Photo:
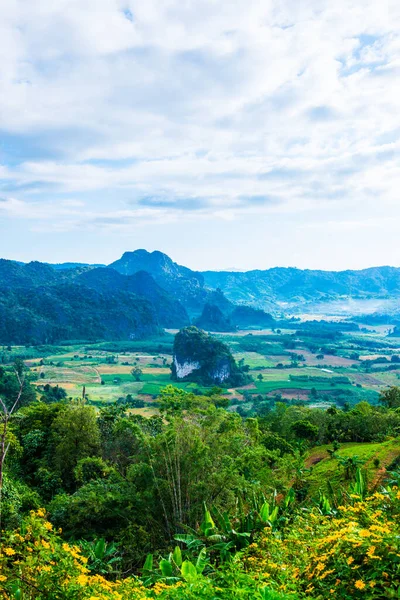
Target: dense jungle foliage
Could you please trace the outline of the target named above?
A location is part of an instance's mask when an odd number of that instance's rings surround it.
[[[97,410],[80,399],[70,403],[59,390],[42,389],[40,402],[26,381],[20,409],[12,416],[7,437],[8,450],[1,502],[0,588],[5,599],[60,599],[233,598],[274,600],[290,598],[396,598],[400,589],[399,513],[400,509],[399,473],[400,389],[392,388],[383,394],[377,408],[363,401],[350,410],[305,408],[278,403],[261,417],[246,419],[225,409],[227,402],[216,387],[203,397],[168,385],[158,398],[160,415],[147,418],[132,414],[121,405]],[[10,403],[19,387],[12,370],[0,370],[0,394],[5,403]]]

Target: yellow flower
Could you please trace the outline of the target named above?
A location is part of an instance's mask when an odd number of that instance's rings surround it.
[[[51,531],[53,527],[51,523],[47,521],[44,523],[44,527],[49,531]]]
[[[357,589],[361,590],[365,589],[366,585],[362,580],[357,580],[355,583],[356,590]]]
[[[43,547],[47,549],[50,548],[50,545],[46,540],[42,539],[42,542],[41,540]]]
[[[376,584],[376,582],[372,581],[369,583],[369,587],[374,588]]]
[[[350,556],[347,560],[347,564],[349,565],[353,563],[354,562],[354,558]]]
[[[15,555],[16,553],[13,549],[8,547],[4,551],[6,555],[11,556]]]
[[[88,579],[86,575],[85,575],[82,574],[77,577],[77,583],[82,586],[86,585]]]
[[[0,575],[0,580],[1,582],[6,581],[7,578],[3,575]]]
[[[360,532],[360,536],[363,537],[369,537],[371,536],[371,532],[370,531],[366,529],[362,529]]]

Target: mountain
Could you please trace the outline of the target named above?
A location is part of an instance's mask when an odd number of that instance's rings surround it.
[[[275,309],[280,306],[294,306],[306,303],[327,302],[348,298],[359,300],[400,298],[400,269],[393,267],[376,267],[357,271],[351,270],[338,272],[315,270],[302,270],[294,268],[278,268],[263,270],[257,270],[245,272],[222,272],[208,271],[202,273],[206,287],[214,289],[219,288],[231,302],[250,304],[257,307]]]
[[[193,321],[206,330],[229,331],[231,327],[272,327],[274,322],[272,317],[266,310],[275,314],[302,312],[329,314],[363,314],[398,315],[400,304],[400,269],[393,267],[377,267],[357,271],[351,270],[338,272],[289,268],[277,268],[244,272],[222,272],[210,271],[198,273],[176,263],[163,253],[138,250],[125,254],[108,267],[73,263],[51,265],[34,261],[26,264],[0,258],[0,343],[21,343],[68,339],[121,339],[150,336],[164,327],[181,329]]]
[[[248,378],[240,369],[236,363],[227,345],[195,327],[191,326],[180,330],[175,337],[173,351],[172,380],[184,380],[207,384],[215,383],[235,386],[242,385],[248,382]]]
[[[9,288],[18,287],[47,284],[55,283],[58,279],[57,275],[51,267],[43,263],[37,262],[33,262],[26,264],[19,263],[15,261],[0,259],[0,288],[5,287]]]
[[[183,308],[178,305],[153,283],[148,280],[146,285],[142,284],[140,274],[131,285],[115,284],[115,278],[124,278],[111,269],[93,269],[89,267],[81,267],[64,270],[56,270],[51,266],[38,262],[23,264],[6,260],[0,260],[0,342],[17,344],[36,343],[53,343],[65,340],[97,340],[140,339],[160,333],[162,317],[168,324],[168,317],[179,326],[188,324],[188,318]],[[110,271],[111,275],[107,285],[102,277],[104,271]],[[141,293],[147,287],[147,296]]]
[[[156,283],[184,305],[186,309],[192,317],[201,314],[204,306],[214,295],[211,290],[204,289],[204,279],[202,274],[195,272],[186,267],[181,266],[174,262],[166,254],[156,251],[150,253],[142,249],[131,252],[127,252],[118,260],[108,266],[124,275],[132,275],[140,271],[146,271],[153,277]],[[222,296],[226,305],[230,307],[230,303]]]
[[[170,294],[158,285],[150,274],[144,271],[139,271],[131,275],[122,275],[117,271],[111,268],[102,267],[86,271],[77,276],[75,281],[80,284],[101,291],[119,290],[133,293],[144,298],[152,304],[154,308],[161,326],[168,328],[181,328],[190,323],[189,317],[183,305]]]
[[[275,322],[271,314],[267,313],[262,310],[243,305],[241,305],[236,307],[230,315],[230,322],[241,330],[250,327],[264,327],[266,328],[274,326]]]
[[[148,336],[160,331],[160,327],[179,328],[189,325],[190,321],[185,309],[180,302],[160,287],[148,273],[142,271],[130,276],[125,276],[110,268],[79,265],[65,269],[55,269],[53,265],[35,262],[25,264],[6,260],[0,260],[0,301],[2,306],[0,317],[1,342],[16,342],[27,339],[34,341],[69,339],[113,339]],[[70,305],[73,297],[71,291],[74,287],[59,287],[67,285],[77,287],[77,297],[83,297],[82,289],[87,288],[88,292],[82,304],[82,312],[85,308],[91,312],[88,322],[92,322],[92,333],[78,324],[80,311],[77,306],[77,322],[66,323],[57,329],[56,320],[52,315],[56,313],[56,303],[60,301],[64,311],[61,321],[75,309]],[[49,313],[43,313],[35,301],[36,297],[45,297]],[[14,320],[24,331],[17,332],[10,322]],[[29,326],[29,319],[37,325],[31,332],[33,325]],[[122,325],[125,319],[126,328]],[[109,310],[105,309],[109,303]],[[61,299],[61,290],[64,295]]]
[[[227,317],[225,317],[223,313],[218,306],[213,305],[207,303],[204,307],[202,314],[195,322],[195,324],[197,327],[206,331],[219,332],[227,332],[234,331],[235,328]]]
[[[297,312],[311,311],[322,312],[330,307],[335,312],[345,314],[373,312],[377,310],[393,310],[392,302],[400,299],[400,269],[395,267],[376,267],[362,270],[328,271],[278,267],[265,270],[255,270],[244,272],[213,271],[195,272],[172,261],[167,255],[157,251],[137,250],[133,252],[128,252],[109,266],[126,275],[142,270],[149,272],[158,284],[182,303],[192,318],[198,319],[206,303],[219,307],[225,317],[229,317],[235,308],[235,304],[245,305],[275,313],[284,311]],[[380,299],[379,306],[369,301]]]
[[[70,340],[109,340],[142,339],[159,333],[160,329],[154,308],[148,301],[133,294],[118,290],[101,292],[74,283],[60,283],[53,285],[42,285],[27,287],[4,288],[0,290],[0,343],[21,344],[30,344],[53,343]]]
[[[57,270],[66,270],[79,268],[90,267],[103,267],[106,265],[100,264],[79,263],[71,262],[68,262],[64,263],[46,263],[54,269]]]

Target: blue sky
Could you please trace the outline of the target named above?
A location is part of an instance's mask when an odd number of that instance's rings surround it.
[[[267,268],[276,265],[331,269],[359,268],[381,264],[400,266],[399,224],[400,154],[400,4],[393,0],[262,0],[186,0],[56,0],[6,0],[0,13],[0,256],[20,260],[112,262],[126,250],[142,248],[163,250],[177,261],[196,269]]]

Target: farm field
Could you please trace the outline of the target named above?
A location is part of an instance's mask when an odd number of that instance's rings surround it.
[[[383,388],[400,384],[400,339],[387,335],[388,327],[367,330],[362,325],[358,331],[347,331],[337,322],[322,324],[306,322],[299,331],[286,328],[278,330],[246,330],[225,334],[213,334],[229,346],[237,363],[247,369],[252,381],[241,388],[224,389],[223,393],[232,400],[233,409],[242,406],[248,410],[256,403],[280,399],[325,408],[330,405],[353,405],[363,399],[375,404]],[[87,344],[83,343],[65,346],[3,347],[0,354],[2,362],[6,364],[16,358],[23,358],[40,393],[45,384],[64,388],[69,398],[80,398],[84,392],[88,402],[98,406],[128,402],[133,410],[154,414],[157,409],[156,399],[162,388],[171,383],[170,370],[174,332],[170,330],[158,338],[145,341]],[[201,393],[207,390],[195,383],[184,381],[173,384],[180,388]]]

